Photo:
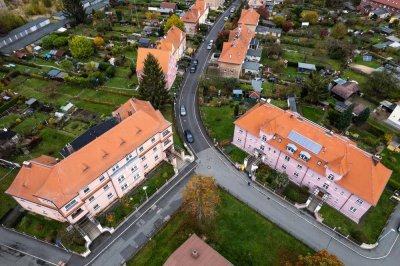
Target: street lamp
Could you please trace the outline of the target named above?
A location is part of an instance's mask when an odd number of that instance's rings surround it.
[[[143,189],[145,192],[146,197],[146,201],[148,201],[148,198],[147,191],[146,191],[148,187],[146,186],[144,186]]]

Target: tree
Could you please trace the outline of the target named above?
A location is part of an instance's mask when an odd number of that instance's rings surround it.
[[[50,49],[54,47],[54,42],[57,38],[57,35],[53,34],[51,34],[47,36],[42,39],[41,42],[42,47],[46,49]]]
[[[186,186],[183,192],[183,208],[191,217],[195,219],[199,222],[206,223],[211,223],[216,215],[216,209],[220,201],[217,186],[213,177],[206,176],[200,175],[194,175],[191,179]]]
[[[204,35],[206,35],[208,31],[208,26],[205,24],[199,24],[198,28],[199,32],[203,34]]]
[[[277,44],[272,44],[267,47],[263,49],[263,53],[265,51],[266,54],[268,58],[273,58],[277,59],[278,58],[282,55],[283,51],[281,45]]]
[[[273,22],[278,26],[280,26],[284,23],[286,19],[282,16],[274,16],[273,18]]]
[[[282,25],[282,29],[284,32],[288,32],[293,29],[293,25],[294,26],[292,22],[290,21],[285,21]]]
[[[353,114],[353,106],[350,106],[349,108],[342,113],[340,113],[337,111],[333,110],[329,110],[328,115],[328,119],[333,126],[340,130],[343,130],[350,126],[352,120]]]
[[[381,72],[376,71],[369,75],[366,83],[364,87],[364,91],[367,96],[379,100],[388,99],[386,98],[394,99],[398,99],[400,95],[400,86],[398,82],[394,76],[389,72],[385,70]]]
[[[293,265],[298,266],[344,266],[344,264],[334,255],[329,254],[326,250],[322,250],[312,255],[309,255],[305,256],[301,255],[299,256],[297,262]]]
[[[328,81],[325,77],[320,74],[316,72],[311,72],[307,78],[304,83],[302,95],[306,101],[308,101],[312,103],[317,103],[319,102],[327,99],[329,94],[328,92],[328,88],[327,87],[329,82]]]
[[[325,39],[325,36],[326,38],[329,34],[329,30],[326,28],[322,29],[321,29],[320,33],[320,37],[321,39]]]
[[[54,39],[53,43],[53,47],[58,48],[60,48],[66,46],[68,43],[68,38],[66,37],[58,37]]]
[[[121,10],[117,9],[115,12],[117,17],[117,20],[120,21],[122,20],[123,14]]]
[[[73,63],[69,60],[65,59],[63,60],[59,62],[61,63],[59,63],[62,68],[66,71],[68,72],[72,71],[73,67]]]
[[[301,15],[304,21],[309,22],[311,24],[316,24],[318,21],[318,17],[319,17],[317,12],[313,11],[303,11]]]
[[[165,76],[161,68],[157,59],[150,52],[144,61],[144,65],[143,72],[140,78],[139,87],[138,91],[142,98],[143,99],[151,102],[154,108],[159,109],[163,107],[169,100],[169,96],[166,90],[166,85]]]
[[[134,61],[131,61],[130,65],[129,66],[130,72],[128,76],[129,79],[131,79],[133,75],[134,76],[136,73],[136,63],[135,65]]]
[[[359,125],[365,123],[368,119],[370,114],[370,110],[368,107],[362,111],[354,120],[355,120],[354,122]]]
[[[104,39],[101,37],[98,36],[94,38],[93,41],[96,47],[100,47],[104,45]]]
[[[69,48],[71,52],[72,56],[78,59],[84,59],[89,57],[94,53],[94,49],[93,45],[92,40],[82,36],[75,36],[69,43]]]
[[[179,28],[183,31],[185,31],[184,24],[182,20],[176,15],[171,15],[167,20],[164,25],[164,31],[166,32],[173,26],[175,26]]]
[[[66,17],[72,20],[75,24],[79,24],[84,23],[87,19],[87,15],[84,8],[81,0],[62,0],[63,12]]]
[[[237,104],[235,104],[234,109],[234,117],[238,117],[239,113],[239,105]]]
[[[350,45],[347,41],[343,40],[343,41],[331,38],[328,38],[327,40],[328,54],[330,58],[338,60],[347,61],[347,58],[351,55],[352,51],[352,49]]]
[[[338,22],[338,23],[334,25],[332,29],[331,36],[336,39],[343,39],[347,34],[347,26],[342,22]]]
[[[295,15],[297,19],[298,20],[301,16],[301,15],[303,12],[303,7],[301,5],[297,5],[293,10],[292,8],[292,13],[295,14]]]
[[[146,14],[145,15],[146,19],[157,19],[158,15],[154,12],[148,11],[144,13]]]
[[[256,9],[256,10],[258,14],[259,14],[261,19],[268,19],[269,17],[269,13],[268,9],[264,6],[261,6]]]
[[[286,187],[289,183],[289,179],[287,175],[288,174],[282,173],[277,173],[273,182],[279,190],[280,189]]]

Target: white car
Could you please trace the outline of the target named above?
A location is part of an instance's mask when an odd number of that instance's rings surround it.
[[[228,21],[229,18],[228,17],[224,17],[224,21]]]
[[[211,50],[213,46],[211,43],[207,46],[207,50]]]
[[[211,45],[213,45],[214,41],[215,40],[210,40],[209,43]]]

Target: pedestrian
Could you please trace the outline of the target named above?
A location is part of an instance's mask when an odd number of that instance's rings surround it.
[[[249,180],[248,182],[248,186],[250,186],[251,182]]]

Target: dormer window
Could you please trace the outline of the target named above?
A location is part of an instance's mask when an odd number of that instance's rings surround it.
[[[274,135],[273,137],[274,141],[276,139],[276,135]]]
[[[318,161],[317,164],[319,166],[323,163],[320,161]]]
[[[327,178],[331,181],[333,181],[334,177],[334,175],[333,174],[329,174]]]
[[[263,142],[267,141],[267,138],[264,134],[262,137],[262,141],[265,141]]]
[[[308,162],[311,158],[311,156],[308,152],[304,151],[301,151],[299,157],[301,159],[304,161]]]
[[[279,137],[278,142],[281,143],[282,141],[281,137],[280,139]]]
[[[287,145],[286,150],[293,154],[297,151],[297,147],[293,144],[292,145],[291,143]]]

